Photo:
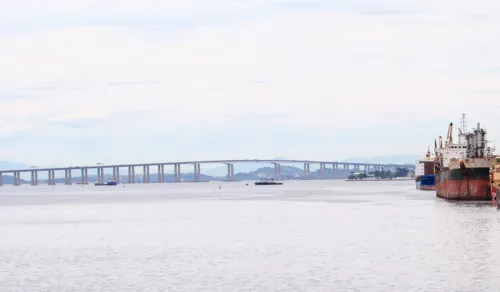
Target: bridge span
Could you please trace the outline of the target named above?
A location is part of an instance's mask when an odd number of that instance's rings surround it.
[[[120,169],[127,168],[128,174],[127,179],[127,183],[136,183],[135,169],[139,167],[143,169],[143,183],[150,183],[150,167],[157,167],[157,183],[166,183],[164,166],[173,166],[174,170],[174,182],[181,182],[181,166],[189,165],[193,166],[193,181],[200,181],[201,169],[201,164],[223,164],[227,165],[227,180],[233,180],[234,172],[234,164],[241,163],[268,163],[274,165],[274,179],[278,180],[281,179],[281,164],[294,164],[298,163],[303,164],[304,168],[303,174],[306,176],[310,175],[310,164],[319,164],[319,171],[322,176],[330,165],[332,170],[345,169],[351,169],[357,171],[363,170],[369,171],[400,168],[413,169],[415,165],[409,164],[378,164],[347,162],[311,160],[262,159],[232,159],[228,160],[213,160],[147,163],[135,164],[112,164],[108,165],[100,164],[84,166],[76,166],[49,168],[41,168],[33,167],[28,169],[8,170],[0,170],[0,186],[3,186],[3,174],[12,174],[13,178],[13,185],[18,186],[21,184],[20,173],[31,173],[31,185],[39,185],[38,172],[48,172],[48,178],[47,183],[50,185],[56,185],[56,171],[64,171],[64,182],[67,186],[72,184],[72,172],[80,170],[80,184],[88,184],[89,180],[88,169],[97,169],[96,183],[104,183],[104,169],[112,169],[113,179],[119,182],[120,174]]]

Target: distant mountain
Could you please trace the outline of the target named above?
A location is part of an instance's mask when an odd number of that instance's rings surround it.
[[[267,163],[235,163],[234,166],[234,170],[235,174],[241,172],[246,172],[244,173],[256,171],[257,169],[268,166],[270,165]],[[214,168],[206,168],[204,169],[202,165],[201,167],[201,171],[206,174],[212,176],[223,176],[227,175],[227,165],[222,165]]]
[[[29,168],[29,166],[25,164],[20,163],[16,163],[5,161],[0,161],[0,170],[12,170],[21,169],[25,169]]]
[[[14,179],[12,175],[8,175],[4,174],[2,176],[2,181],[4,185],[12,185],[14,181]],[[29,182],[23,179],[20,179],[21,184],[24,184]]]
[[[378,156],[361,158],[359,157],[354,157],[343,160],[340,162],[358,162],[362,163],[385,164],[414,164],[416,159],[417,160],[422,158],[422,156],[416,155],[393,155],[389,156]]]
[[[260,168],[267,167],[271,165],[268,163],[259,163],[249,162],[247,163],[235,163],[234,166],[234,172],[235,174],[240,172],[247,173],[255,171]],[[202,165],[202,172],[208,175],[213,176],[223,176],[227,175],[227,165],[221,165],[214,168],[205,168],[204,170]],[[286,160],[286,158],[282,157],[275,157],[269,159],[282,160]]]

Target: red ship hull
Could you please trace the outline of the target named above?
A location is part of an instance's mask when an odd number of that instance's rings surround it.
[[[436,180],[436,195],[441,198],[450,200],[471,201],[491,201],[493,197],[492,195],[490,181],[489,168],[469,168],[465,169],[460,169],[442,170],[435,174]]]

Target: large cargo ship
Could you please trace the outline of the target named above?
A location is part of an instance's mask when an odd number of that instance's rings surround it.
[[[416,189],[423,190],[436,190],[435,184],[434,167],[434,161],[431,157],[430,149],[428,149],[425,159],[417,160],[415,164],[415,177]]]
[[[442,136],[439,137],[439,148],[435,140],[435,165],[436,195],[438,197],[450,200],[475,201],[489,201],[493,198],[491,190],[490,177],[490,162],[492,149],[487,146],[486,132],[478,123],[477,127],[470,132],[467,132],[465,114],[462,117],[462,125],[459,130],[458,141],[454,144],[453,135],[453,123],[449,124],[447,137],[444,148],[442,142]]]

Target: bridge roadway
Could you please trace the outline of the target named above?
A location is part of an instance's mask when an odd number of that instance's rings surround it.
[[[90,166],[76,166],[49,168],[34,168],[14,170],[0,170],[0,186],[4,185],[2,175],[12,173],[14,178],[14,186],[20,186],[20,173],[31,172],[31,185],[39,185],[38,173],[44,171],[48,171],[48,185],[55,185],[55,171],[65,171],[65,184],[68,185],[72,184],[72,170],[81,170],[81,184],[88,184],[88,169],[97,169],[97,183],[104,183],[104,169],[112,168],[113,172],[113,179],[118,181],[120,176],[119,173],[120,168],[128,168],[128,183],[135,183],[136,179],[135,172],[135,167],[143,167],[143,183],[150,183],[150,166],[158,166],[158,183],[165,183],[165,177],[164,166],[174,166],[174,182],[181,182],[181,165],[194,165],[194,181],[200,181],[201,169],[200,164],[226,164],[228,168],[227,175],[227,180],[232,180],[234,173],[234,163],[268,163],[274,165],[274,178],[279,180],[281,176],[280,168],[280,164],[284,163],[288,164],[299,163],[304,163],[304,176],[310,175],[310,164],[320,164],[320,173],[322,174],[327,170],[326,165],[332,165],[332,169],[346,169],[361,170],[361,166],[366,171],[393,168],[391,169],[400,168],[412,169],[415,165],[407,164],[378,164],[330,161],[306,160],[266,159],[233,159],[231,160],[216,160],[194,161],[169,162],[130,164],[109,164],[111,165],[98,164]]]

